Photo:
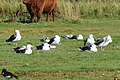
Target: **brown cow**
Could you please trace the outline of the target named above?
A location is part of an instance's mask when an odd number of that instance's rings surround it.
[[[50,15],[52,12],[53,20],[54,22],[56,17],[56,12],[58,0],[23,0],[23,3],[26,5],[27,9],[31,16],[31,21],[34,22],[35,16],[36,15],[38,19],[38,22],[41,22],[41,17],[42,13],[46,13],[47,14],[46,21],[49,22],[50,20]]]

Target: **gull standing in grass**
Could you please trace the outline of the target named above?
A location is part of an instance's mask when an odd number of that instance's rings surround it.
[[[84,46],[90,46],[94,45],[95,41],[93,35],[94,34],[89,34],[88,38],[85,40]]]
[[[21,35],[19,30],[15,30],[15,33],[10,36],[6,41],[7,42],[15,42],[17,46],[17,42],[21,40]]]
[[[103,38],[98,39],[95,41],[95,45],[96,45],[102,49],[102,48],[106,46],[110,43],[112,43],[112,39],[110,35],[108,35]]]

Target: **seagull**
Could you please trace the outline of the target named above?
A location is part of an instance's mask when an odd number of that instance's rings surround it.
[[[74,35],[68,39],[71,39],[76,40],[74,39],[79,40],[83,40],[83,36],[80,34],[78,35]]]
[[[49,45],[48,43],[44,43],[44,44],[37,46],[36,45],[37,50],[50,50],[52,48],[56,48],[56,46]]]
[[[43,42],[49,42],[51,40],[47,37],[40,40]]]
[[[28,47],[24,45],[25,46],[13,48],[12,51],[16,51],[26,49]]]
[[[8,80],[14,77],[14,78],[18,79],[18,76],[15,75],[10,72],[9,73],[6,69],[2,69],[2,72],[1,73],[3,76],[4,77]]]
[[[13,48],[16,53],[21,53],[28,54],[32,54],[32,48],[31,50],[32,45],[31,44],[27,44],[29,45],[21,47]]]
[[[50,50],[50,46],[49,48],[50,45],[48,43],[44,43],[44,44],[37,46],[36,45],[37,50]]]
[[[88,51],[93,52],[97,52],[97,49],[95,44],[91,45],[93,46],[86,46],[80,47],[78,48],[82,51]]]
[[[96,45],[102,49],[102,48],[106,46],[110,43],[112,43],[112,39],[110,35],[108,35],[104,37],[96,40],[95,42],[95,46]]]
[[[21,40],[21,35],[19,30],[15,30],[15,33],[10,36],[6,41],[7,42],[17,42]],[[16,45],[17,45],[17,44],[16,43]]]
[[[94,34],[89,34],[88,38],[85,40],[84,46],[92,46],[95,42],[93,35]]]
[[[59,35],[55,35],[55,37],[51,38],[49,42],[47,43],[50,44],[56,44],[54,45],[59,44],[60,40],[61,37]]]
[[[61,36],[62,38],[69,39],[73,37],[74,36],[70,34],[70,35]]]

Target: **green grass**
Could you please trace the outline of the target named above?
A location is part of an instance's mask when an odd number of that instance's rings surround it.
[[[60,19],[73,20],[77,20],[93,18],[98,18],[107,17],[105,18],[111,17],[116,18],[120,18],[120,1],[118,0],[78,0],[78,2],[74,0],[72,0],[72,3],[71,0],[58,0],[59,2],[58,1],[57,15]],[[26,7],[22,2],[22,0],[0,0],[1,4],[0,5],[0,22],[9,21],[21,21],[21,18],[24,22],[24,20],[28,20],[26,16],[29,16],[25,13],[26,11]],[[21,15],[19,17],[15,17],[18,10],[19,12],[20,10]]]
[[[58,21],[54,23],[52,22],[48,23],[44,22],[40,23],[28,23],[30,24],[24,23],[17,23],[19,22],[11,23],[0,23],[0,69],[1,71],[4,67],[10,71],[15,74],[19,76],[20,80],[114,80],[112,79],[116,76],[120,78],[120,54],[120,41],[120,26],[120,20],[118,19],[109,19],[105,18],[107,19],[92,19],[82,20],[79,22],[70,22],[58,20]],[[50,37],[50,38],[57,34],[59,35],[76,34],[82,34],[84,37],[84,41],[91,32],[95,37],[96,38],[103,37],[109,34],[113,37],[113,41],[111,44],[104,48],[104,51],[101,51],[99,48],[97,53],[80,52],[77,47],[83,46],[83,41],[73,40],[61,39],[61,44],[57,45],[57,48],[49,51],[42,51],[34,49],[33,50],[33,54],[29,55],[19,54],[14,53],[16,52],[12,52],[12,48],[16,47],[14,44],[10,43],[6,43],[5,40],[9,37],[11,33],[13,33],[15,29],[19,29],[20,30],[22,35],[22,39],[19,43],[18,46],[26,45],[26,44],[30,43],[34,46],[36,46],[43,43],[39,41],[41,38]],[[4,80],[2,76],[0,76],[0,80]]]

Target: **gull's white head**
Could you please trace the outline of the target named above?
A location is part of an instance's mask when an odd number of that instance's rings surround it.
[[[30,44],[28,44],[27,47],[27,49],[31,49],[32,45]]]
[[[112,39],[110,35],[107,36],[107,41],[110,43],[112,43]]]
[[[93,34],[89,34],[89,37],[93,37]]]
[[[83,37],[80,33],[78,36],[78,39],[83,39]]]
[[[55,35],[56,38],[60,38],[60,36],[59,35]]]
[[[20,33],[20,31],[19,30],[15,30],[15,33]]]

